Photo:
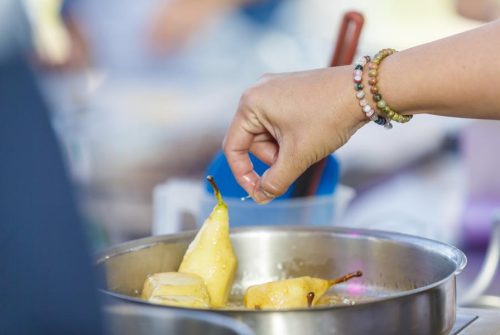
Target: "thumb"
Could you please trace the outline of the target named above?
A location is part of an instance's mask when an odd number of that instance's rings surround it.
[[[253,196],[254,200],[259,203],[266,203],[279,196],[285,193],[293,182],[307,169],[307,165],[304,160],[299,159],[296,155],[293,150],[285,150],[281,147],[278,156],[274,164],[271,165],[269,169],[265,171],[255,189]]]

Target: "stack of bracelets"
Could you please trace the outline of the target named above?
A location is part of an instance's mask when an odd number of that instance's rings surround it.
[[[356,92],[356,96],[363,111],[369,119],[380,125],[385,127],[387,129],[391,129],[392,127],[391,121],[406,123],[412,119],[412,115],[402,115],[393,110],[382,97],[378,85],[377,87],[379,69],[380,65],[385,58],[396,52],[394,49],[382,49],[372,59],[368,56],[361,57],[354,65],[354,87]],[[368,83],[373,100],[376,104],[376,109],[374,108],[368,103],[362,82],[363,76],[363,71],[366,65],[368,68]],[[377,109],[381,115],[376,112]]]

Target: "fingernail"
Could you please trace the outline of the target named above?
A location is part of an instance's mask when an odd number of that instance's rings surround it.
[[[245,175],[242,177],[244,181],[253,187],[255,187],[256,183],[256,181],[252,179],[250,175]],[[255,180],[255,178],[253,175],[252,178],[253,176]]]
[[[265,204],[268,203],[276,197],[262,189],[258,189],[254,194],[254,197],[253,197],[255,201],[261,204]]]

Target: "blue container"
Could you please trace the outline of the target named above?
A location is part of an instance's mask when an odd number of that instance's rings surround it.
[[[316,195],[307,197],[291,198],[295,185],[294,183],[285,194],[277,198],[267,205],[260,205],[251,200],[242,201],[241,198],[246,196],[247,194],[236,181],[222,152],[219,152],[206,170],[206,174],[213,176],[228,206],[231,226],[286,225],[331,225],[335,219],[336,199],[335,192],[339,179],[339,163],[333,156],[329,156]],[[199,216],[201,225],[201,219],[207,217],[215,204],[212,187],[206,181],[205,191],[202,197]],[[256,157],[250,156],[255,170],[260,176],[269,166],[259,161]]]

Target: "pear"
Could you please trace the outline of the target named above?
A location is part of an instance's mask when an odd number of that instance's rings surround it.
[[[323,295],[327,292],[330,287],[336,284],[347,281],[352,278],[362,276],[361,270],[336,279],[330,280],[306,276],[270,282],[258,285],[251,286],[245,291],[244,300],[245,307],[252,309],[275,309],[280,310],[284,309],[303,308],[315,306]]]
[[[141,298],[153,303],[174,306],[198,308],[209,308],[210,304],[209,295],[205,285],[203,279],[197,275],[174,272],[166,272],[164,273],[157,273],[147,278],[142,291]]]
[[[210,175],[207,179],[213,187],[217,201],[216,205],[189,246],[179,267],[179,272],[194,274],[199,276],[203,279],[209,294],[212,307],[222,307],[226,305],[235,275],[237,264],[237,260],[233,250],[229,235],[229,228],[228,209],[222,198],[218,188],[213,179]]]

